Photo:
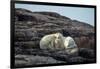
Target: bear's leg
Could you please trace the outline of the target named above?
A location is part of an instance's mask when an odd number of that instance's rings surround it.
[[[51,50],[54,50],[54,45],[55,47],[54,40],[51,40],[49,44],[50,45],[48,45]]]

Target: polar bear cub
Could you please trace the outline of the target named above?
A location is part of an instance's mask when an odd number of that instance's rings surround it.
[[[64,40],[64,45],[68,54],[77,53],[78,53],[78,48],[73,38],[69,36],[67,37],[65,37]]]
[[[40,48],[43,49],[52,49],[50,50],[58,49],[62,49],[63,46],[64,48],[63,44],[64,46],[63,41],[63,35],[60,33],[56,33],[54,34],[50,34],[43,37],[40,41]]]

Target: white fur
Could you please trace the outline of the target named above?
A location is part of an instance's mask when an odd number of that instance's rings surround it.
[[[76,53],[78,52],[78,48],[73,38],[69,36],[67,37],[65,37],[64,40],[64,45],[66,49],[66,52],[67,50],[69,54],[77,52]]]
[[[78,52],[78,48],[73,38],[69,36],[68,37],[64,37],[61,33],[54,33],[56,34],[52,34],[44,36],[40,41],[40,48],[43,49],[50,49],[51,50],[60,49],[60,50],[64,49],[69,53],[67,54],[77,53]]]
[[[56,49],[61,48],[62,44],[63,46],[63,40],[62,42],[63,38],[62,40],[63,35],[59,33],[54,33],[56,34],[52,34],[44,36],[40,41],[40,48],[43,49]]]

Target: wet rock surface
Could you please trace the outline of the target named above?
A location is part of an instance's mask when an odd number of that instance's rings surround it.
[[[94,51],[95,46],[95,42],[94,33],[95,35],[94,27],[86,23],[75,20],[71,20],[70,18],[63,16],[55,12],[33,12],[25,9],[17,8],[15,10],[15,31],[14,35],[15,35],[14,39],[15,55],[15,65],[16,67],[32,65],[48,64],[59,63],[80,63],[91,62],[95,62],[95,49]],[[75,41],[79,48],[79,50],[78,55],[73,54],[69,55],[64,51],[57,51],[41,50],[39,46],[39,43],[42,37],[48,34],[55,33],[55,32],[59,32],[63,34],[65,37],[69,36],[73,37]]]

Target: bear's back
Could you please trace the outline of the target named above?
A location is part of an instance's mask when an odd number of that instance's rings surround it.
[[[77,46],[73,38],[69,36],[65,38],[64,41],[64,45],[68,47],[77,47]]]
[[[40,47],[41,49],[45,49],[50,48],[51,42],[53,38],[53,35],[51,34],[49,35],[45,35],[40,41]]]

